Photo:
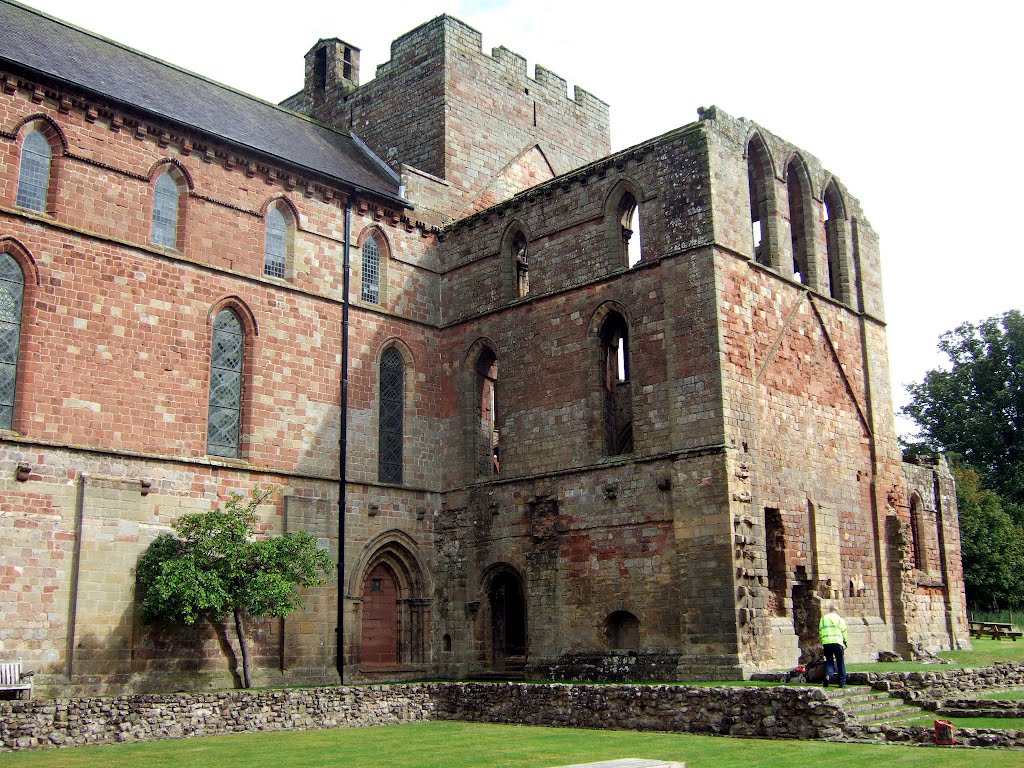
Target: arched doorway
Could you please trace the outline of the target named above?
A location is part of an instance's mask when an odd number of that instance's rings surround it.
[[[353,586],[359,589],[350,594],[355,606],[352,628],[353,660],[360,670],[372,672],[387,669],[414,669],[425,663],[429,656],[429,628],[431,599],[427,597],[429,587],[424,582],[424,571],[416,554],[416,542],[400,531],[388,531],[369,543],[354,570]]]
[[[640,622],[634,614],[620,609],[610,614],[606,620],[605,632],[609,648],[613,650],[627,650],[638,651],[640,647]]]
[[[517,670],[525,668],[527,644],[525,591],[521,577],[511,568],[505,567],[496,571],[490,579],[488,587],[488,603],[490,618],[490,639],[492,668],[499,671]]]
[[[363,666],[385,666],[398,664],[400,659],[399,647],[400,635],[399,589],[394,573],[385,563],[378,563],[367,575],[362,588],[363,605],[361,650],[361,662]]]

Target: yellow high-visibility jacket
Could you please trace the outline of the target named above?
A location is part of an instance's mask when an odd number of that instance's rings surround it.
[[[841,644],[845,647],[848,641],[847,632],[847,623],[837,612],[833,611],[820,618],[819,627],[820,641],[822,645],[831,644]]]

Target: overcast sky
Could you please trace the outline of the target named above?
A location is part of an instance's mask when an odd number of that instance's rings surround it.
[[[390,40],[443,12],[456,16],[483,33],[485,52],[502,45],[526,57],[530,73],[537,62],[610,104],[614,151],[695,120],[697,107],[715,105],[736,116],[749,117],[816,156],[858,197],[881,239],[892,376],[897,407],[905,401],[903,386],[943,362],[935,347],[940,332],[1022,306],[1024,165],[1018,133],[1024,110],[1022,48],[1024,5],[1013,1],[959,3],[861,0],[857,2],[665,2],[570,2],[550,0],[394,0],[377,4],[295,0],[285,3],[184,0],[155,5],[126,0],[36,0],[27,4],[96,33],[275,103],[302,88],[303,55],[319,38],[338,37],[361,49],[363,83],[389,58]]]

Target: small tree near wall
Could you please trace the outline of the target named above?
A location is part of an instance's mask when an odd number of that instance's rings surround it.
[[[192,625],[199,619],[222,621],[233,618],[242,658],[244,687],[251,687],[251,657],[244,622],[245,618],[282,618],[303,605],[298,589],[324,584],[333,567],[331,557],[309,533],[303,531],[254,540],[258,506],[274,493],[275,489],[255,489],[247,496],[233,493],[223,505],[207,512],[186,514],[173,524],[174,533],[160,534],[141,556],[138,565],[138,577],[144,595],[141,604],[144,623],[181,623]]]

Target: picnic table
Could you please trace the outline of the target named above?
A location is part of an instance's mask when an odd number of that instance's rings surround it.
[[[1001,622],[973,621],[969,621],[969,628],[971,637],[979,637],[988,636],[994,639],[1000,639],[1007,637],[1014,641],[1023,634],[1021,631],[1015,631],[1012,624]]]

